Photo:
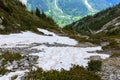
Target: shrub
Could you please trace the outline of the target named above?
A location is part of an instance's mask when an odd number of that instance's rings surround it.
[[[88,71],[84,68],[79,66],[73,66],[73,68],[72,68],[68,71],[67,71],[63,69],[60,71],[53,70],[49,71],[43,71],[43,70],[39,68],[35,71],[28,72],[28,74],[25,78],[25,80],[101,80],[100,76],[94,73],[95,72]]]
[[[1,67],[0,70],[0,75],[4,75],[5,73],[9,71],[9,69],[8,71],[5,67]]]
[[[92,71],[96,72],[101,71],[102,63],[101,61],[97,60],[92,60],[88,62],[88,68],[86,68],[90,71]]]
[[[20,53],[15,53],[5,52],[1,55],[0,54],[0,59],[1,59],[5,58],[4,59],[2,63],[2,65],[5,65],[9,60],[11,62],[15,60],[19,60],[23,58],[24,57],[19,54]]]
[[[116,57],[120,57],[120,53],[115,53],[110,56],[111,58]]]
[[[104,51],[106,49],[114,50],[115,49],[120,49],[120,47],[116,41],[114,40],[112,40],[109,45],[103,47]]]

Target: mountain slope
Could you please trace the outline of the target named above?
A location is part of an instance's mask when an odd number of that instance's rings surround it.
[[[79,33],[96,33],[105,32],[106,30],[111,31],[108,29],[115,28],[115,24],[118,28],[119,26],[119,22],[120,22],[119,18],[120,16],[120,12],[119,7],[120,9],[120,4],[116,5],[115,7],[111,8],[109,8],[96,14],[92,16],[88,16],[78,21],[66,26],[65,29],[72,30],[73,30]]]
[[[69,24],[73,22],[74,21],[78,20],[83,17],[88,15],[92,15],[95,14],[95,13],[107,8],[116,4],[120,2],[119,0],[38,0],[34,1],[32,0],[28,0],[27,2],[27,6],[28,10],[35,10],[37,6],[42,12],[42,10],[48,15],[54,18],[54,19],[57,23],[58,24],[62,27],[67,24]]]
[[[39,17],[35,15],[35,12],[29,12],[24,8],[26,8],[25,5],[24,5],[20,2],[17,0],[8,1],[0,0],[1,1],[0,6],[0,33],[5,33],[18,32],[27,30],[36,31],[37,31],[37,28],[40,27],[49,29],[53,29],[53,28],[59,31],[59,30],[56,24],[51,18],[47,17],[46,18],[44,17]]]

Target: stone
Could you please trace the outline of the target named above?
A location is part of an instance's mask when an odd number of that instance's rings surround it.
[[[99,56],[90,56],[90,60],[100,60],[103,59]]]
[[[103,60],[102,69],[101,75],[102,79],[103,80],[120,80],[120,65],[119,67],[120,59],[119,61],[120,57],[115,57],[117,58],[109,58],[105,60]]]
[[[6,28],[2,25],[0,25],[0,29],[3,30]]]

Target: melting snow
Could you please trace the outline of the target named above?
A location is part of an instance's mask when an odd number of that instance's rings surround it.
[[[0,35],[0,47],[3,47],[1,48],[6,47],[17,47],[17,44],[24,44],[22,46],[24,47],[25,45],[25,47],[30,44],[33,43],[47,43],[51,44],[58,43],[72,45],[76,45],[77,43],[78,42],[74,40],[67,37],[62,37],[55,34],[51,32],[46,31],[48,30],[38,29],[41,31],[46,34],[51,34],[54,36],[48,36],[40,35],[33,33],[29,31],[16,34],[4,35]]]
[[[28,70],[24,70],[26,71],[21,71],[11,72],[1,77],[0,76],[0,80],[11,80],[11,77],[18,76],[15,80],[22,80],[20,79],[23,75],[24,77],[25,72],[28,72]]]
[[[27,0],[20,0],[22,3],[26,5],[27,4]]]
[[[102,56],[100,57],[104,59],[108,57],[109,57],[109,56],[105,54],[89,53],[86,51],[92,51],[101,50],[101,47],[89,47],[85,48],[75,47],[50,47],[42,46],[38,46],[33,48],[45,51],[33,54],[31,55],[35,55],[39,56],[39,58],[37,66],[41,67],[45,70],[49,70],[54,69],[59,70],[63,68],[64,69],[69,70],[70,67],[72,67],[71,63],[72,64],[77,64],[75,65],[85,66],[83,67],[87,66],[88,60],[87,58],[91,57],[89,56],[97,55]]]
[[[95,11],[92,6],[88,3],[88,0],[83,0],[85,4],[89,10],[89,11],[94,12],[95,12]]]
[[[39,31],[45,33],[43,34],[48,35],[57,36],[55,33],[47,31],[48,30],[38,28]]]
[[[103,54],[92,53],[88,53],[88,51],[92,51],[101,50],[101,47],[89,47],[85,48],[77,47],[48,47],[44,45],[41,45],[37,46],[31,47],[31,49],[37,49],[42,51],[43,52],[35,53],[30,54],[33,55],[38,55],[39,57],[37,66],[38,66],[44,69],[45,70],[49,70],[54,69],[59,70],[63,68],[67,70],[69,70],[70,66],[71,68],[73,63],[74,64],[83,66],[87,66],[88,59],[87,58],[91,57],[89,56],[97,55],[101,56],[103,59],[109,57],[109,55]],[[37,29],[40,31],[44,33],[46,35],[41,35],[30,32],[30,31],[19,33],[7,35],[0,35],[0,48],[4,48],[9,47],[9,48],[16,47],[27,47],[32,43],[47,43],[52,44],[57,43],[71,45],[76,45],[77,43],[78,42],[73,39],[71,39],[68,37],[59,36],[55,34],[52,32],[42,29]],[[25,71],[17,71],[15,72],[11,72],[8,74],[1,77],[0,76],[0,80],[10,80],[10,76],[11,77],[15,75],[18,75],[18,79],[15,80],[19,80],[19,76],[20,78],[23,74],[24,76]],[[22,46],[16,44],[18,44],[25,44]],[[53,35],[51,36],[46,36],[48,35]]]

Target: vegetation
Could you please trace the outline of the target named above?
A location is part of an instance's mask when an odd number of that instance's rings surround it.
[[[4,75],[7,71],[8,72],[10,71],[8,70],[4,67],[0,67],[0,75]]]
[[[97,60],[92,60],[88,62],[88,69],[89,71],[93,71],[96,72],[101,71],[102,67],[102,62]]]
[[[120,53],[115,53],[110,56],[111,58],[116,57],[120,57]]]
[[[0,75],[4,75],[6,73],[10,71],[11,70],[7,70],[5,66],[8,62],[11,62],[15,60],[19,60],[23,58],[23,56],[22,56],[18,53],[4,52],[4,53],[0,55],[0,60],[2,60],[2,64],[1,62],[2,65],[0,67]]]
[[[39,9],[37,7],[35,12],[36,16],[41,17],[41,13]]]
[[[110,6],[114,5],[120,1],[116,0],[114,2],[110,0],[104,1],[106,0],[90,0],[89,3],[94,9],[95,10],[89,10],[85,4],[85,2],[81,0],[36,0],[34,3],[33,0],[28,0],[28,2],[26,3],[28,3],[27,7],[29,10],[33,9],[31,10],[35,10],[36,6],[37,7],[41,10],[44,10],[45,13],[53,18],[54,18],[55,22],[61,27],[65,27],[64,26],[69,24],[82,18],[86,16],[87,15],[92,15],[98,11],[102,10]],[[98,4],[101,3],[102,3],[102,6]],[[56,5],[54,4],[55,2],[56,4]],[[109,4],[110,3],[112,4]]]
[[[120,33],[120,27],[118,27],[118,28],[110,30],[106,33],[108,36],[115,35],[119,35]]]
[[[60,31],[56,24],[53,20],[52,18],[48,17],[43,13],[39,14],[42,16],[38,16],[38,11],[37,13],[36,11],[37,14],[35,14],[34,10],[33,12],[30,12],[26,11],[25,6],[20,2],[18,1],[20,0],[5,0],[5,1],[3,0],[6,5],[3,6],[5,7],[1,7],[0,5],[0,19],[2,19],[2,21],[3,21],[1,25],[5,26],[4,27],[4,29],[1,29],[0,27],[0,33],[2,34],[6,34],[6,33],[8,34],[12,32],[12,33],[17,32],[25,31],[26,30],[30,30],[36,32],[38,32],[37,28],[42,28],[50,30],[53,29],[56,31],[60,32]]]
[[[78,66],[73,66],[73,68],[72,68],[68,71],[64,70],[58,71],[54,70],[48,71],[43,71],[43,70],[39,68],[35,71],[33,71],[29,72],[25,79],[26,80],[101,80],[100,76],[90,71],[88,71],[82,67]]]
[[[23,58],[24,57],[19,54],[20,53],[15,53],[5,52],[1,55],[0,56],[0,60],[3,59],[2,65],[4,66],[8,61],[11,62],[15,60],[19,60]]]
[[[63,28],[66,30],[70,30],[78,34],[90,36],[89,37],[88,39],[82,39],[83,41],[91,42],[92,43],[101,45],[100,44],[103,42],[109,42],[110,44],[106,46],[103,46],[103,49],[106,50],[119,50],[120,48],[120,41],[119,43],[120,37],[120,23],[119,25],[120,19],[120,12],[119,7],[120,9],[120,4],[117,5],[113,7],[111,7],[96,14],[92,16],[87,16],[76,22],[71,23],[73,24],[68,25],[65,27]],[[72,36],[76,38],[77,37],[77,41],[78,39],[80,43],[81,41],[81,38],[78,37],[76,36]],[[97,33],[95,32],[100,31],[102,32]],[[103,29],[103,25],[104,27],[106,29]]]
[[[110,50],[117,50],[118,49],[119,51],[120,48],[119,43],[118,43],[114,40],[112,40],[109,45],[103,47],[104,50],[107,50],[105,49]]]
[[[117,5],[112,8],[109,8],[98,13],[92,16],[89,16],[85,17],[82,19],[78,21],[66,26],[64,29],[71,30],[73,30],[79,33],[83,33],[84,34],[88,33],[88,34],[95,31],[99,30],[107,23],[120,16],[120,10],[119,12],[120,4]]]

